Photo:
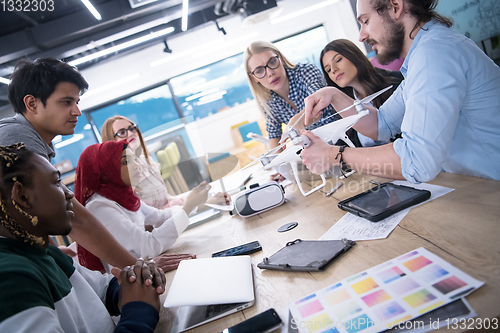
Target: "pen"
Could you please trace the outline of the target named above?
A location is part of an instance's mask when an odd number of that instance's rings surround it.
[[[220,178],[219,181],[220,181],[222,193],[227,193],[224,186],[222,178]]]
[[[246,185],[246,184],[252,177],[252,173],[248,175],[246,179],[242,182],[240,186],[242,186]]]
[[[343,185],[343,182],[339,182],[331,191],[326,194],[326,196],[330,196],[331,195],[338,189]]]
[[[245,189],[248,187],[244,186],[242,187],[231,190],[227,192],[228,195],[232,195],[241,191],[247,190]]]

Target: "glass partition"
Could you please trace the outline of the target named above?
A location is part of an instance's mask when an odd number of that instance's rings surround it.
[[[138,94],[97,110],[91,112],[90,114],[100,132],[104,123],[107,119],[116,115],[122,115],[137,123],[143,133],[155,128],[160,124],[169,123],[176,120],[180,123],[179,114],[176,108],[168,85],[165,84],[155,88]],[[159,127],[158,131],[162,130]]]

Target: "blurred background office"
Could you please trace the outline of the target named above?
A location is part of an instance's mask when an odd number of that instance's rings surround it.
[[[328,42],[340,38],[350,39],[371,59],[374,55],[369,48],[358,41],[355,0],[89,0],[38,0],[36,8],[27,2],[21,7],[12,1],[2,1],[0,13],[0,119],[14,114],[7,97],[7,85],[16,61],[25,55],[32,59],[49,56],[65,60],[79,69],[91,87],[81,98],[80,107],[83,113],[73,135],[56,137],[53,141],[56,151],[53,162],[70,180],[80,154],[88,146],[101,140],[100,131],[105,120],[113,115],[122,115],[139,124],[152,157],[157,161],[157,153],[168,150],[170,158],[162,168],[168,170],[178,167],[187,186],[191,188],[202,180],[215,180],[209,165],[235,154],[241,164],[246,164],[249,155],[255,155],[267,149],[262,143],[249,144],[245,131],[238,131],[246,125],[265,136],[264,119],[249,89],[242,62],[242,51],[254,40],[266,40],[274,43],[293,63],[308,62],[319,65],[319,53]],[[493,59],[500,59],[500,2],[493,0],[472,1],[458,0],[441,0],[437,11],[454,18],[454,28],[470,37]],[[399,70],[401,59],[390,66]]]

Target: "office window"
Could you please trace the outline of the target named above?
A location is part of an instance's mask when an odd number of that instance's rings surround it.
[[[195,120],[203,118],[253,98],[247,82],[246,76],[242,62],[242,54],[238,54],[215,63],[173,78],[170,81],[174,93],[178,99],[185,117],[192,116]]]
[[[179,115],[175,107],[168,85],[165,84],[160,86],[133,96],[97,110],[90,113],[90,114],[100,132],[103,125],[107,119],[116,115],[121,115],[127,117],[138,125],[143,133],[158,127],[159,125],[172,122],[179,119]]]
[[[65,173],[71,171],[76,168],[78,160],[80,155],[87,146],[97,143],[96,138],[92,131],[91,126],[86,120],[85,116],[80,116],[77,123],[74,134],[65,136],[57,135],[52,141],[55,149],[56,155],[52,160],[52,164],[57,166],[61,173]]]
[[[274,43],[279,50],[293,63],[313,63],[320,69],[320,59],[319,59],[322,49],[328,44],[329,40],[327,36],[326,31],[323,26],[320,26],[304,32],[281,40]]]

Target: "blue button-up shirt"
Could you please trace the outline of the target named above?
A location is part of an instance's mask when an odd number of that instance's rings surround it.
[[[444,171],[500,180],[500,68],[478,48],[473,41],[445,26],[434,21],[429,21],[417,34],[402,66],[401,71],[405,78],[394,94],[380,107],[378,114],[378,140],[386,140],[401,131],[403,137],[394,142],[394,150],[401,160],[402,174],[407,180],[415,183],[432,180],[440,171]]]
[[[291,118],[299,112],[305,107],[304,99],[321,88],[326,87],[326,81],[322,73],[319,68],[312,64],[299,64],[293,69],[286,69],[289,81],[289,100],[293,102],[297,108],[296,112],[286,101],[273,91],[271,89],[271,98],[267,103],[269,110],[266,119],[266,127],[270,139],[275,138],[281,138],[282,134],[282,124],[288,124]],[[329,106],[322,110],[322,119],[306,128],[311,130],[323,125],[330,123],[339,118],[338,116],[333,116],[329,118],[325,119],[324,118],[333,114],[334,110],[332,106]]]

